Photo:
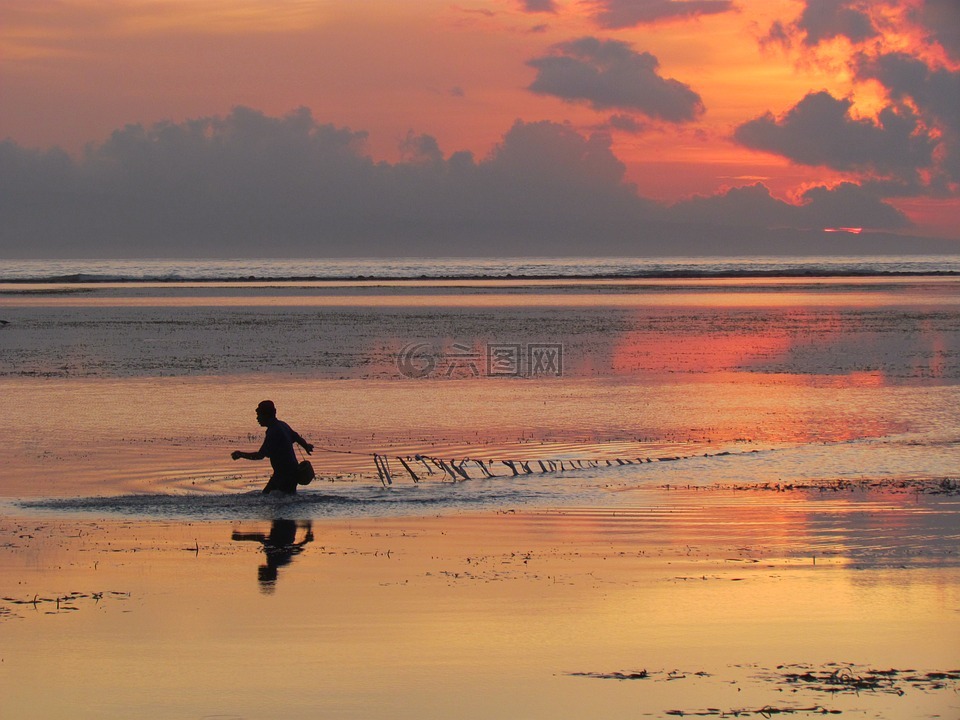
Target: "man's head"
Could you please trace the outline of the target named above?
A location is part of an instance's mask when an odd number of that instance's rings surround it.
[[[272,420],[276,418],[276,408],[272,400],[264,400],[257,405],[256,412],[258,423],[265,426]]]

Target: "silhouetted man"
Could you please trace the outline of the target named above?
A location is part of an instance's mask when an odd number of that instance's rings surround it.
[[[232,451],[231,457],[235,459],[261,460],[266,457],[270,459],[273,474],[262,492],[266,494],[275,491],[295,494],[298,484],[297,471],[298,463],[293,444],[298,443],[310,455],[314,446],[306,441],[286,423],[277,418],[275,405],[271,400],[264,400],[256,407],[256,415],[258,423],[266,428],[265,439],[260,449],[255,452]]]

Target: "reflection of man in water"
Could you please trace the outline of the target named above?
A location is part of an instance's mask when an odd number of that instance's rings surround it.
[[[310,521],[297,522],[293,520],[278,518],[273,521],[269,535],[261,533],[243,533],[234,531],[231,538],[235,541],[256,541],[262,543],[267,563],[258,567],[258,580],[264,593],[272,591],[277,580],[279,568],[289,564],[294,556],[302,552],[305,545],[313,540],[312,525]],[[295,541],[298,526],[306,530],[303,540],[299,544]]]
[[[305,449],[308,454],[312,453],[314,446],[307,442],[286,423],[277,418],[275,405],[271,400],[264,400],[256,407],[257,422],[266,428],[265,439],[260,449],[255,452],[234,451],[230,456],[235,460],[239,459],[260,460],[266,457],[270,459],[273,474],[262,492],[266,494],[275,491],[295,493],[297,489],[297,469],[298,463],[293,445],[297,443]]]

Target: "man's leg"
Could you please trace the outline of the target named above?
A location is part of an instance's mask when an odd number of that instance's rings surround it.
[[[263,494],[268,494],[272,492],[282,492],[290,494],[296,493],[297,487],[296,477],[292,473],[289,477],[274,474],[263,489]]]

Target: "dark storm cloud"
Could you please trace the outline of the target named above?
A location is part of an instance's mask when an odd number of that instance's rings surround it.
[[[684,18],[723,13],[734,9],[734,3],[727,0],[597,0],[592,3],[594,10],[594,19],[601,27],[613,29],[631,27],[643,24],[648,24],[663,20]]]
[[[555,13],[557,10],[556,3],[552,0],[521,0],[521,4],[524,10],[524,11],[532,13]]]
[[[892,53],[869,59],[863,57],[857,71],[860,79],[876,79],[886,88],[891,98],[896,101],[911,100],[928,126],[935,129],[938,137],[938,151],[934,154],[938,161],[938,168],[947,182],[960,182],[960,72],[944,68],[932,69],[919,60],[903,53]]]
[[[928,167],[932,161],[932,153],[935,143],[924,130],[917,116],[907,107],[887,107],[880,112],[877,122],[865,119],[854,119],[849,113],[852,101],[835,98],[826,92],[815,92],[808,95],[779,119],[770,113],[738,126],[734,134],[735,140],[746,147],[778,154],[805,165],[830,167],[834,169],[866,171],[912,178],[918,169]]]
[[[464,151],[444,157],[433,137],[410,134],[402,143],[403,161],[377,164],[363,153],[364,133],[317,123],[306,109],[276,119],[247,108],[237,108],[228,117],[159,124],[151,128],[128,125],[75,161],[59,151],[29,151],[9,141],[0,144],[0,255],[23,254],[25,244],[55,247],[54,253],[161,254],[231,253],[266,255],[321,251],[335,254],[418,252],[518,252],[517,240],[554,238],[561,245],[603,229],[621,243],[641,220],[649,218],[652,205],[641,200],[623,179],[624,167],[611,151],[606,136],[583,137],[571,128],[551,123],[516,123],[489,157],[479,161]]]
[[[705,112],[700,96],[687,85],[676,80],[662,77],[658,74],[659,61],[652,54],[635,52],[629,43],[586,37],[553,46],[551,54],[528,61],[529,65],[537,69],[537,77],[528,89],[538,94],[551,95],[572,102],[587,102],[596,110],[618,109],[642,112],[649,117],[676,123],[689,122]]]
[[[875,37],[878,33],[868,15],[857,7],[861,3],[856,0],[808,0],[796,27],[804,33],[804,43],[809,46],[816,45],[823,41],[842,36],[856,43]]]
[[[927,31],[931,40],[940,44],[953,60],[960,60],[960,4],[955,0],[925,0],[911,14],[911,19]]]
[[[921,110],[931,112],[938,120],[950,124],[955,128],[960,127],[960,73],[941,68],[934,70],[920,60],[904,53],[892,53],[873,58],[862,58],[858,68],[860,79],[876,79],[887,88],[892,98],[899,99],[912,98]]]
[[[819,43],[843,36],[853,43],[860,43],[878,36],[878,32],[871,19],[864,9],[862,0],[807,0],[799,17],[795,22],[784,22],[780,20],[773,22],[766,36],[761,39],[761,45],[778,44],[788,48],[798,41],[808,48],[816,47]]]
[[[842,183],[834,188],[816,187],[805,192],[798,206],[773,197],[764,185],[758,183],[754,185],[730,189],[724,193],[708,197],[699,196],[676,204],[670,210],[675,219],[708,225],[773,228],[820,228],[829,227],[902,228],[910,224],[904,215],[871,192],[854,183]]]
[[[610,116],[607,122],[609,129],[616,130],[632,134],[640,134],[649,130],[649,125],[639,120],[632,116],[624,114],[615,114]]]
[[[960,73],[934,63],[937,44],[955,58],[960,47],[960,7],[955,0],[920,0],[909,4],[899,3],[900,14],[874,13],[878,26],[871,19],[872,10],[890,10],[899,4],[892,0],[870,3],[865,0],[807,0],[796,23],[775,22],[762,42],[789,48],[799,42],[810,49],[840,36],[859,46],[847,63],[857,81],[878,81],[886,90],[888,103],[875,120],[851,118],[849,101],[836,99],[824,92],[810,94],[779,119],[769,113],[737,127],[734,138],[745,146],[781,155],[799,163],[863,172],[875,176],[866,181],[876,188],[885,187],[886,196],[929,195],[942,196],[956,193],[955,183],[960,182]],[[923,33],[933,53],[886,52],[882,30],[895,32]],[[895,19],[903,27],[888,27]]]
[[[791,44],[791,27],[779,20],[773,22],[769,30],[765,36],[760,37],[759,42],[761,48],[778,45],[788,49]]]
[[[409,163],[437,163],[443,161],[443,154],[436,139],[427,135],[417,135],[410,131],[405,139],[401,142],[400,147],[404,160]]]
[[[905,215],[881,199],[868,188],[854,183],[846,182],[831,188],[820,186],[809,189],[802,196],[803,203],[800,207],[801,223],[808,227],[852,227],[875,228],[901,228],[911,226],[910,222]]]
[[[305,108],[278,119],[244,107],[227,116],[123,128],[76,160],[58,150],[30,151],[10,141],[0,142],[0,257],[249,257],[447,255],[525,255],[753,253],[768,250],[768,228],[832,225],[902,225],[902,217],[856,186],[810,191],[800,207],[772,198],[763,186],[731,190],[720,197],[697,199],[669,208],[638,196],[604,133],[584,135],[569,126],[550,122],[516,122],[490,154],[479,160],[467,151],[445,155],[434,137],[410,133],[401,143],[401,162],[374,162],[364,152],[365,133],[318,123]]]
[[[798,219],[798,208],[783,201],[773,198],[765,185],[758,183],[753,185],[735,188],[714,196],[698,196],[679,202],[672,206],[671,211],[675,219],[686,218],[691,222],[707,225],[741,225],[767,227],[795,226]]]
[[[799,18],[794,22],[775,21],[761,44],[775,43],[788,47],[796,41],[811,49],[823,42],[842,37],[855,44],[861,44],[882,37],[882,29],[876,25],[870,14],[870,10],[898,4],[897,0],[884,0],[880,2],[869,0],[806,0]],[[956,0],[920,0],[904,8],[903,20],[925,34],[927,42],[939,44],[949,56],[956,60],[960,59],[960,6]]]

